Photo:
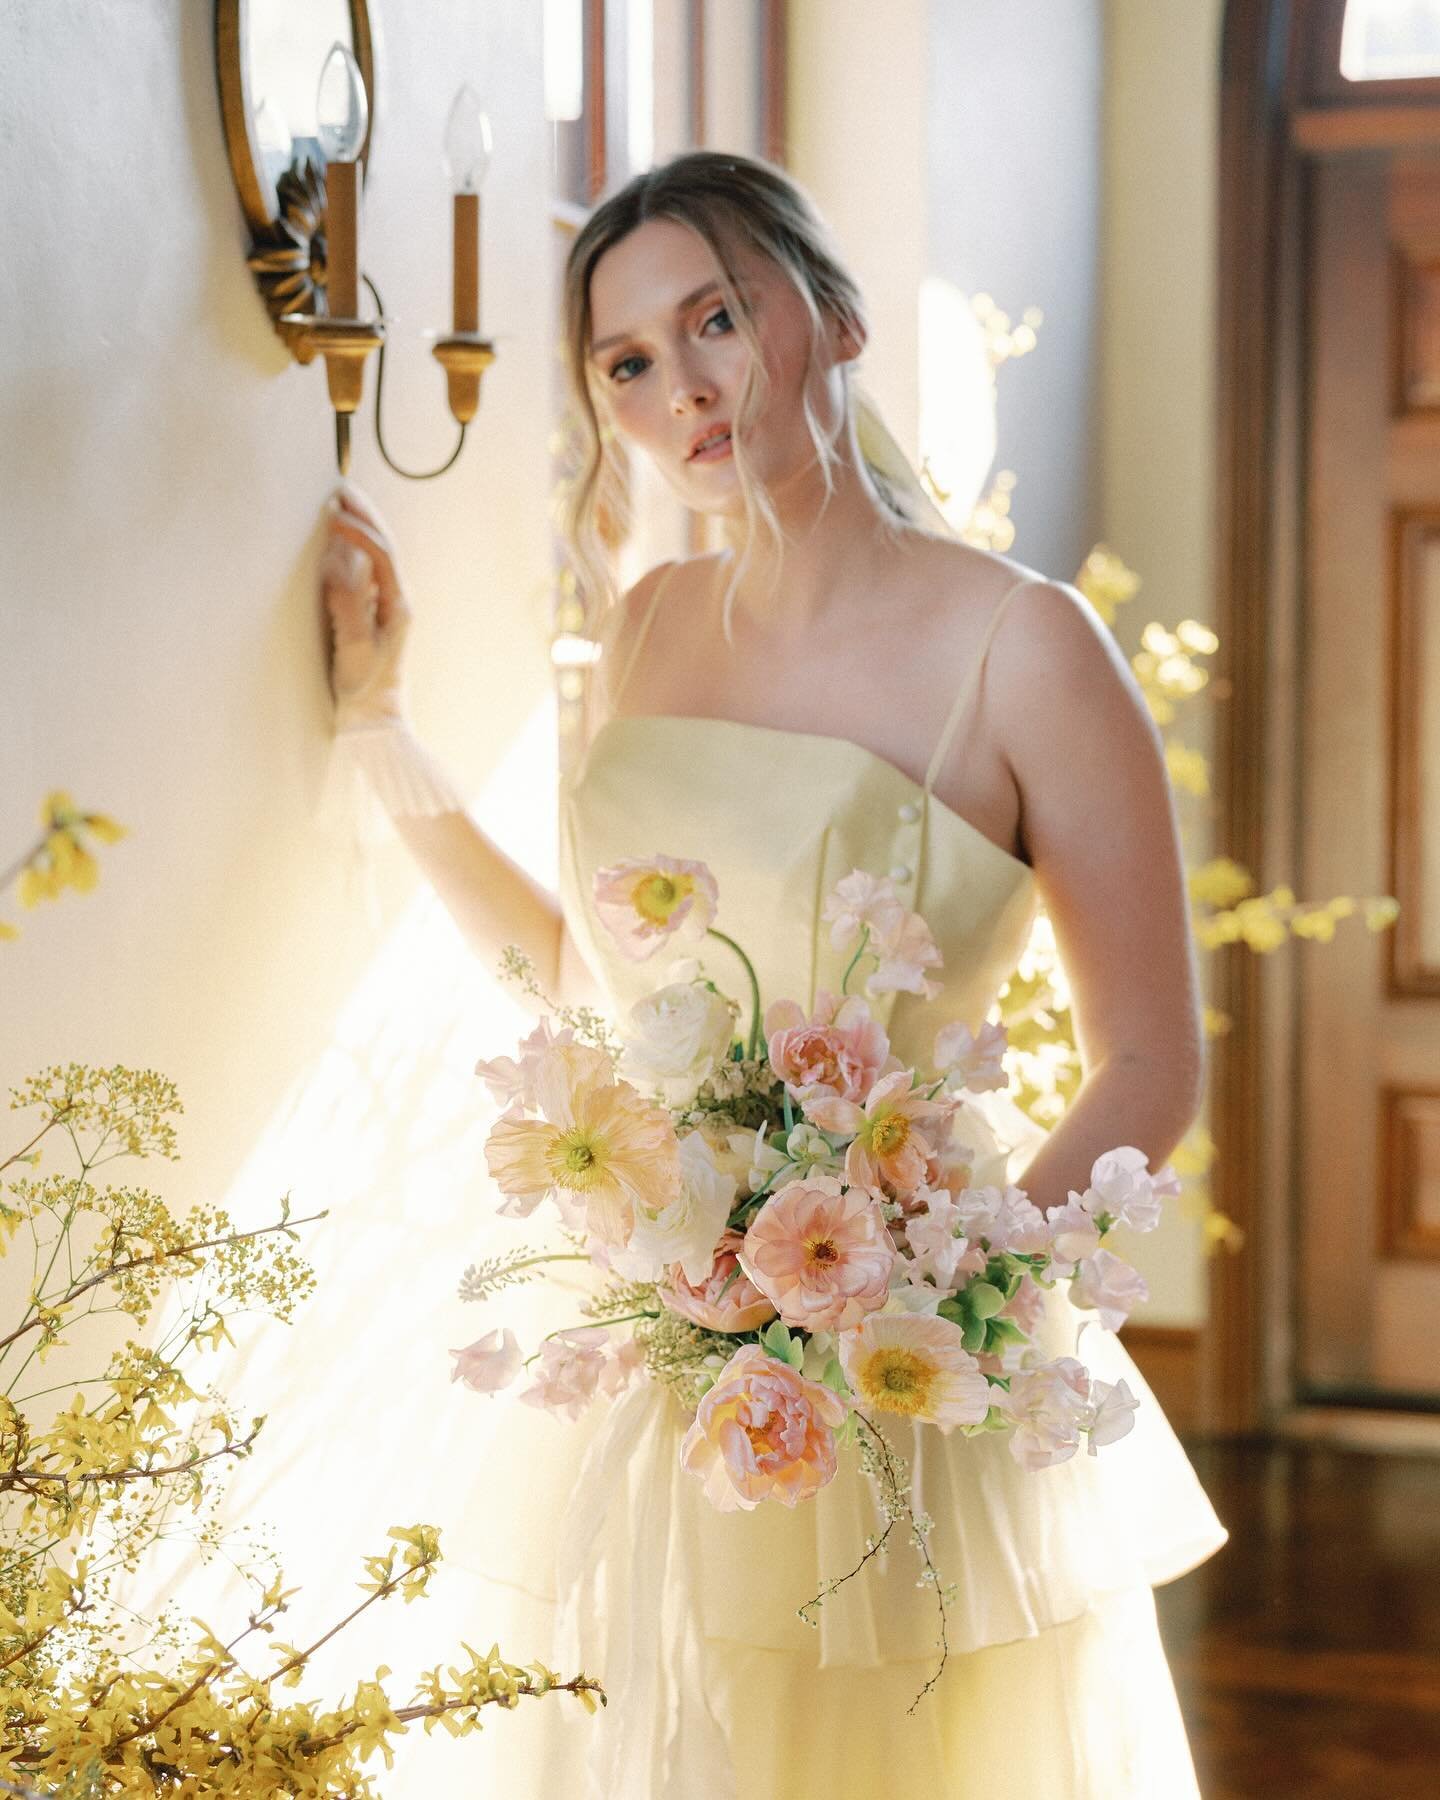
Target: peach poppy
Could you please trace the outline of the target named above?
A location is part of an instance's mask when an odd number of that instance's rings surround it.
[[[658,854],[647,859],[626,859],[595,872],[591,892],[597,915],[610,932],[623,954],[633,961],[644,961],[668,940],[698,941],[714,921],[718,898],[716,879],[705,864]]]
[[[984,1421],[991,1403],[991,1387],[974,1356],[964,1350],[962,1329],[949,1320],[928,1314],[899,1312],[873,1315],[839,1338],[839,1356],[844,1374],[859,1406],[937,1424],[943,1430]]]
[[[678,1144],[669,1116],[614,1076],[609,1060],[603,1053],[573,1043],[558,1044],[538,1059],[532,1079],[542,1119],[528,1119],[512,1108],[495,1123],[484,1147],[489,1172],[512,1203],[510,1210],[524,1216],[549,1195],[583,1205],[587,1229],[603,1244],[618,1249],[630,1240],[637,1206],[656,1214],[676,1198],[681,1184]]]
[[[738,1257],[756,1287],[772,1301],[787,1324],[810,1330],[843,1330],[885,1305],[896,1254],[879,1201],[865,1189],[847,1188],[833,1176],[809,1176],[786,1183],[766,1202],[749,1226]]]
[[[744,1236],[734,1229],[725,1231],[717,1244],[710,1274],[699,1284],[690,1283],[681,1264],[673,1264],[658,1289],[661,1300],[670,1310],[707,1329],[718,1332],[739,1334],[760,1328],[777,1316],[774,1305],[739,1269],[738,1254]]]
[[[736,1351],[702,1400],[681,1446],[682,1465],[702,1482],[708,1499],[719,1511],[752,1510],[767,1498],[792,1507],[814,1495],[833,1478],[838,1464],[834,1433],[846,1418],[846,1406],[832,1390],[813,1381],[749,1342]]]

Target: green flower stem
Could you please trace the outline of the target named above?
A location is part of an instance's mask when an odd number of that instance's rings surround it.
[[[727,945],[735,954],[743,966],[749,983],[751,998],[751,1024],[746,1055],[749,1060],[756,1060],[759,1054],[761,1031],[761,1005],[759,983],[753,964],[739,944],[733,938],[711,926],[705,934]]]
[[[845,971],[841,986],[842,995],[848,993],[848,985],[851,977],[856,967],[866,952],[870,936],[870,928],[867,924],[862,927],[860,940],[855,952]]]

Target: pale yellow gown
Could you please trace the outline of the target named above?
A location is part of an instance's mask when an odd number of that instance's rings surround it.
[[[554,1610],[557,1662],[597,1672],[611,1695],[607,1710],[591,1720],[568,1700],[521,1727],[504,1791],[628,1800],[869,1800],[910,1793],[931,1800],[1184,1800],[1198,1789],[1156,1623],[1151,1586],[1181,1575],[1217,1550],[1226,1536],[1161,1410],[1116,1336],[1090,1324],[1078,1354],[1108,1381],[1123,1376],[1142,1402],[1131,1436],[1037,1474],[1021,1470],[1001,1435],[971,1439],[924,1425],[893,1434],[913,1467],[916,1505],[933,1517],[932,1556],[959,1593],[949,1621],[950,1660],[937,1689],[906,1713],[937,1660],[935,1596],[916,1584],[920,1563],[898,1529],[891,1549],[823,1604],[817,1630],[796,1615],[824,1581],[854,1566],[880,1515],[852,1451],[814,1502],[720,1516],[677,1462],[686,1416],[666,1391],[645,1383],[574,1425],[541,1418],[548,1439],[522,1488],[529,1529],[506,1578]],[[1026,943],[1036,900],[1032,871],[943,804],[930,787],[971,707],[985,646],[960,690],[924,785],[846,739],[693,717],[615,716],[601,726],[562,794],[561,886],[566,920],[618,1011],[663,980],[661,969],[621,958],[589,908],[590,875],[600,866],[656,852],[705,861],[719,882],[718,927],[743,944],[756,964],[765,1001],[839,990],[842,969],[819,917],[824,896],[852,868],[888,875],[929,924],[944,956],[943,989],[932,1003],[904,994],[881,1007],[896,1053],[924,1065],[941,1022],[981,1023]],[[1081,1317],[1057,1290],[1041,1334],[1052,1353],[1073,1350]],[[743,999],[740,975],[724,946],[707,939],[702,961],[719,986]],[[997,606],[985,643],[1005,606],[1023,600],[1023,582]],[[1033,1131],[1011,1174],[1034,1153]]]

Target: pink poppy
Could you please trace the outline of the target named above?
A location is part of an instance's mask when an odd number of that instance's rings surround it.
[[[872,1089],[862,1107],[843,1099],[822,1099],[808,1106],[809,1117],[824,1130],[854,1136],[846,1156],[846,1177],[851,1185],[878,1189],[902,1200],[921,1186],[933,1170],[954,1107],[947,1101],[931,1101],[911,1086],[912,1074],[903,1068],[883,1076]]]
[[[855,995],[842,999],[822,990],[809,1020],[794,1001],[782,1000],[771,1005],[764,1018],[770,1065],[804,1109],[814,1099],[837,1098],[862,1104],[881,1073],[894,1066],[887,1035],[863,999]]]
[[[748,1343],[736,1351],[702,1400],[681,1447],[682,1465],[702,1482],[708,1499],[719,1511],[752,1510],[767,1498],[792,1507],[815,1494],[833,1478],[838,1464],[833,1432],[845,1420],[845,1405],[831,1389],[809,1380],[787,1364]]]
[[[661,1300],[670,1310],[711,1331],[739,1334],[760,1328],[776,1317],[776,1310],[769,1299],[756,1288],[742,1270],[734,1281],[730,1280],[738,1268],[738,1252],[744,1240],[742,1234],[734,1229],[725,1231],[718,1242],[710,1275],[699,1286],[688,1281],[680,1264],[673,1264],[658,1289]]]
[[[659,854],[647,859],[627,859],[595,872],[591,893],[597,914],[610,932],[623,954],[633,961],[644,961],[668,940],[699,941],[714,921],[718,897],[717,884],[709,869],[701,862],[676,859]]]
[[[885,1304],[896,1254],[879,1202],[867,1190],[844,1187],[835,1177],[813,1176],[788,1182],[768,1200],[747,1229],[739,1260],[755,1286],[773,1302],[785,1323],[811,1330],[845,1330]]]

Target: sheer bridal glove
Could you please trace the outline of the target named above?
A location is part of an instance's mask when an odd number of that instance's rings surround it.
[[[331,502],[330,537],[320,563],[319,578],[331,629],[331,685],[335,703],[334,732],[321,798],[321,818],[359,843],[372,844],[386,838],[386,818],[429,816],[464,810],[464,803],[443,769],[416,739],[408,723],[403,691],[403,653],[411,615],[395,573],[393,555],[381,526],[346,489]]]

